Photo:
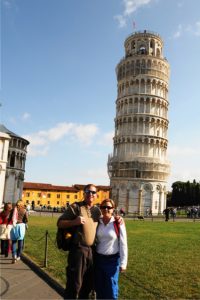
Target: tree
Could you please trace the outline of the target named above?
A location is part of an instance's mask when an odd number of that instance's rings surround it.
[[[196,182],[196,180],[193,180],[193,182],[187,181],[188,182],[177,181],[172,184],[172,192],[170,204],[172,206],[182,206],[180,207],[187,206],[200,205],[200,183]]]

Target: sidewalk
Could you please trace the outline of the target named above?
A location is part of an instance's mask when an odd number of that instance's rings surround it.
[[[7,259],[4,255],[0,255],[0,299],[18,299],[22,300],[33,299],[37,300],[52,299],[58,300],[63,299],[61,295],[62,289],[59,294],[59,288],[56,288],[56,284],[48,277],[41,273],[43,273],[35,268],[37,267],[31,266],[31,262],[24,257],[19,261],[14,264],[10,263],[12,262],[11,254]]]

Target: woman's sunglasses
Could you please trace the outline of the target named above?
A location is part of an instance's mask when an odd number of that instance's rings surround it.
[[[99,208],[104,209],[108,209],[109,210],[114,208],[110,206],[102,206]]]

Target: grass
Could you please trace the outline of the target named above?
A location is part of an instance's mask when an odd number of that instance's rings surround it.
[[[200,299],[200,261],[199,257],[200,251],[200,223],[194,222],[151,222],[127,220],[126,225],[128,237],[128,241],[129,255],[127,272],[120,275],[120,299]],[[55,245],[56,222],[56,218],[30,216],[29,221],[29,227],[26,236],[24,252],[43,268],[44,264],[45,233],[48,229],[48,264],[47,271],[64,286],[65,282],[66,253],[58,250]]]

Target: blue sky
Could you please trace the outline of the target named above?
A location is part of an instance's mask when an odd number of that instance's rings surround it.
[[[116,65],[124,55],[124,39],[135,31],[146,29],[160,34],[164,41],[164,53],[171,66],[170,89],[169,125],[168,136],[169,141],[168,156],[171,163],[171,171],[168,187],[176,180],[200,180],[200,141],[199,137],[200,119],[200,98],[199,94],[200,78],[199,74],[200,66],[200,0],[58,0],[1,0],[1,41],[0,104],[0,121],[9,129],[31,141],[27,155],[25,181],[49,183],[61,185],[83,184],[91,182],[101,185],[110,184],[107,172],[107,157],[112,151],[112,140],[114,129],[115,103],[117,92],[117,83],[115,71]],[[133,22],[137,25],[133,29]]]

